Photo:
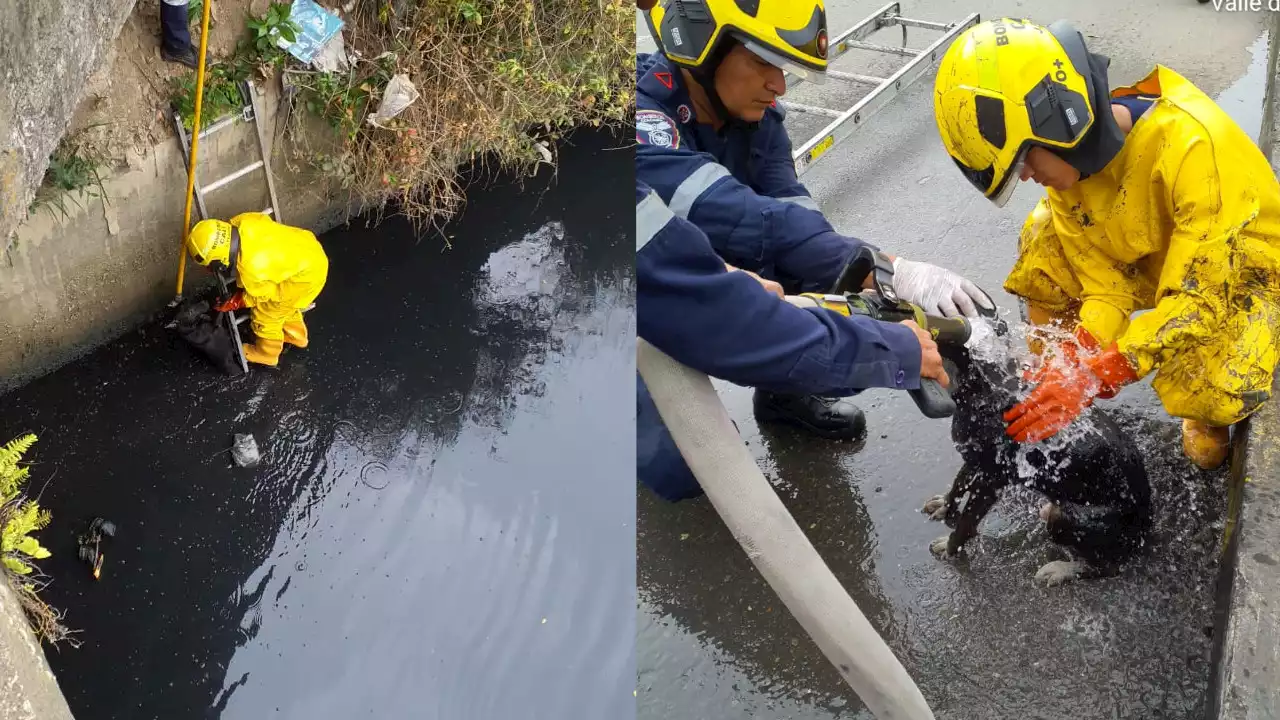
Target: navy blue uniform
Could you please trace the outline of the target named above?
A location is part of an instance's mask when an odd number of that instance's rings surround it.
[[[188,26],[189,21],[188,12],[188,0],[161,0],[160,7],[161,12],[162,44],[165,50],[174,54],[179,54],[190,50],[191,44]]]
[[[905,326],[877,322],[864,317],[846,317],[820,308],[798,308],[778,299],[745,273],[728,271],[703,230],[677,215],[645,181],[637,179],[637,335],[685,365],[736,384],[781,392],[848,396],[868,387],[919,388],[921,350],[913,332]],[[702,493],[663,424],[643,382],[638,377],[637,472],[639,479],[668,501],[693,497]]]
[[[653,188],[676,215],[693,223],[706,234],[717,253],[731,264],[780,282],[788,292],[827,292],[854,251],[868,243],[835,232],[805,188],[798,181],[791,156],[792,145],[783,125],[783,110],[770,107],[754,129],[730,125],[718,133],[709,125],[696,123],[691,102],[678,69],[659,53],[637,55],[637,178]]]
[[[828,291],[854,251],[868,243],[835,232],[796,175],[781,110],[771,107],[756,128],[729,126],[721,133],[697,122],[680,72],[661,54],[637,55],[637,227],[638,331],[640,336],[684,364],[730,382],[767,391],[805,395],[851,395],[870,386],[911,389],[919,386],[920,352],[918,341],[908,328],[795,307],[778,300],[747,275],[725,271],[724,261],[780,282],[789,293]],[[661,496],[673,501],[702,493],[680,456],[642,381],[638,377],[638,477]]]

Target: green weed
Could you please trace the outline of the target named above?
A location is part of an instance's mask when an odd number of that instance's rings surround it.
[[[51,519],[49,512],[41,508],[38,502],[29,498],[23,490],[29,476],[29,468],[20,464],[24,455],[38,439],[34,434],[26,434],[0,447],[0,575],[14,589],[29,617],[33,630],[42,638],[54,643],[68,638],[69,632],[61,623],[62,615],[47,605],[38,595],[44,584],[35,578],[36,572],[34,561],[47,558],[52,555],[32,534],[47,526]]]
[[[42,183],[28,211],[34,212],[43,207],[58,211],[65,218],[69,217],[66,204],[68,199],[79,205],[79,197],[101,198],[106,203],[108,199],[99,172],[101,162],[75,140],[64,138],[52,154]]]
[[[247,78],[247,74],[232,66],[221,64],[209,64],[206,68],[203,101],[201,109],[201,127],[207,127],[218,119],[230,113],[237,112],[245,103],[240,87],[240,82]],[[189,133],[193,128],[197,79],[193,71],[171,79],[172,96],[171,101],[172,106],[182,119],[184,126]]]
[[[365,58],[352,69],[332,74],[289,71],[291,76],[301,76],[302,101],[342,134],[341,162],[326,163],[348,174],[336,179],[356,193],[363,205],[381,208],[394,199],[398,211],[414,220],[444,221],[460,207],[462,196],[456,180],[459,166],[481,159],[494,159],[502,169],[533,171],[542,161],[538,142],[554,141],[574,127],[624,124],[633,111],[634,61],[634,6],[618,0],[545,0],[515,3],[486,0],[421,0],[401,2],[358,0],[345,16],[347,44]],[[419,91],[419,99],[381,128],[367,122],[367,115],[375,111],[392,76],[404,73]]]
[[[250,16],[246,21],[247,34],[239,40],[234,54],[226,60],[207,62],[201,116],[201,126],[205,127],[229,113],[236,112],[246,104],[240,84],[257,73],[267,77],[283,65],[289,55],[275,43],[278,37],[293,43],[301,29],[289,16],[290,8],[288,4],[272,3],[265,14],[258,17]],[[196,73],[192,71],[171,80],[171,105],[178,112],[187,131],[192,130],[195,110]]]
[[[295,42],[301,29],[290,17],[291,5],[283,3],[272,3],[264,16],[248,18],[247,23],[253,50],[260,56],[284,52],[277,46],[277,39],[282,39],[290,43]]]
[[[577,126],[623,125],[634,112],[634,6],[619,0],[544,0],[514,3],[503,0],[354,0],[344,13],[344,39],[354,65],[332,74],[294,67],[288,70],[291,98],[334,128],[340,147],[318,164],[367,208],[381,209],[394,200],[398,211],[417,221],[444,221],[460,208],[463,193],[457,182],[458,168],[473,161],[494,159],[501,169],[533,171],[543,162],[539,144],[553,142]],[[241,104],[237,84],[257,72],[267,77],[286,65],[290,57],[276,45],[276,38],[294,39],[298,30],[288,18],[289,6],[274,2],[263,16],[249,18],[235,55],[209,69],[202,122],[210,122]],[[379,106],[390,79],[397,74],[408,75],[420,98],[380,128],[367,120]],[[175,104],[189,128],[194,110],[194,79],[175,84]]]

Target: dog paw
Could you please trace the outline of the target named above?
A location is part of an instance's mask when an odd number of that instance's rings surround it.
[[[922,509],[922,512],[930,516],[930,520],[941,521],[945,519],[947,502],[945,495],[936,495],[927,500]]]
[[[1052,561],[1041,567],[1037,572],[1035,576],[1036,581],[1044,583],[1047,588],[1075,580],[1080,577],[1085,568],[1085,563],[1078,561]]]
[[[930,545],[930,550],[934,555],[940,559],[950,559],[955,556],[949,552],[950,535],[945,535],[933,541]]]

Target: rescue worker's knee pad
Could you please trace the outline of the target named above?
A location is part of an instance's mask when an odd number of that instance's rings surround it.
[[[1276,338],[1272,336],[1270,323],[1242,312],[1229,317],[1212,339],[1198,346],[1181,351],[1159,366],[1152,383],[1169,415],[1223,428],[1240,421],[1252,414],[1270,397],[1277,360]]]
[[[1238,387],[1222,387],[1236,383],[1215,383],[1213,378],[1202,378],[1194,382],[1186,372],[1168,373],[1162,368],[1153,380],[1153,387],[1169,415],[1215,427],[1226,427],[1242,421],[1261,407],[1262,403],[1270,399],[1270,391],[1259,388],[1241,391]],[[1219,375],[1213,371],[1205,371],[1202,375]]]

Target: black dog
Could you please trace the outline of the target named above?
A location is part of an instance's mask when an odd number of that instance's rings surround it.
[[[187,300],[179,308],[170,327],[174,328],[182,339],[224,373],[228,375],[241,375],[243,371],[228,325],[218,313],[212,310],[211,303],[207,300]]]
[[[1075,560],[1050,562],[1035,576],[1050,585],[1077,578],[1091,578],[1112,575],[1141,548],[1151,524],[1150,487],[1140,453],[1132,440],[1100,409],[1093,407],[1051,440],[1022,447],[1024,468],[1034,468],[1034,472],[1019,472],[1019,446],[1006,435],[1002,414],[1025,394],[1017,362],[1008,352],[1003,360],[983,359],[996,353],[940,347],[951,380],[956,409],[952,419],[952,438],[965,463],[947,495],[933,497],[923,509],[954,530],[930,546],[940,557],[953,557],[977,533],[978,525],[995,504],[1001,491],[1008,486],[1027,483],[1052,501],[1040,510],[1052,541],[1069,549]],[[989,341],[1009,345],[1002,328]]]

